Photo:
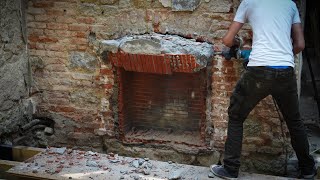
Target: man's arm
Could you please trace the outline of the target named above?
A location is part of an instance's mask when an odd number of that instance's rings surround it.
[[[305,47],[305,43],[303,31],[301,24],[302,23],[295,23],[297,24],[293,24],[292,27],[291,32],[292,30],[291,35],[293,42],[293,53],[296,54],[300,53]]]
[[[235,37],[236,35],[242,27],[243,25],[243,23],[238,23],[240,22],[233,21],[230,26],[228,31],[225,36],[224,36],[222,40],[224,45],[229,46],[227,47],[231,47],[236,44],[240,42],[235,42]]]

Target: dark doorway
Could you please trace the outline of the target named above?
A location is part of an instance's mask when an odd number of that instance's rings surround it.
[[[307,128],[311,145],[311,150],[320,149],[320,124],[319,111],[320,101],[319,97],[320,91],[320,4],[316,1],[307,1],[306,4],[305,20],[304,27],[306,47],[303,56],[303,62],[301,78],[301,85],[300,106],[302,118]]]

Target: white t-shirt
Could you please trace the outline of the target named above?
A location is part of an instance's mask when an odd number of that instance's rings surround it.
[[[243,0],[238,9],[234,21],[242,23],[248,22],[251,26],[253,31],[253,40],[252,51],[249,58],[248,66],[289,66],[294,67],[294,62],[293,49],[291,37],[291,30],[292,24],[301,23],[298,10],[294,2],[290,0]]]

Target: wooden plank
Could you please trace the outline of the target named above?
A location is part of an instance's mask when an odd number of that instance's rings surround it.
[[[41,152],[44,152],[45,150],[46,149],[30,147],[22,146],[14,146],[12,149],[13,159],[14,161],[18,161],[22,162],[32,157]]]
[[[21,162],[13,161],[4,160],[0,160],[0,169],[4,171],[6,171],[15,166],[19,165]]]

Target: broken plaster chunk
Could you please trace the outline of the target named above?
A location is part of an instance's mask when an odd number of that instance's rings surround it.
[[[91,155],[89,156],[97,155],[97,153],[90,151],[89,151],[85,153],[85,156]]]
[[[102,48],[100,48],[101,52],[100,53],[104,52],[105,51],[114,53],[118,52],[119,47],[121,42],[120,40],[105,40],[101,41],[100,47]]]
[[[152,168],[152,164],[149,162],[144,162],[141,166],[145,168]]]
[[[141,165],[146,161],[144,159],[140,158],[139,160],[138,158],[139,165]]]
[[[151,170],[148,168],[147,168],[143,170],[143,174],[146,175],[150,175],[151,174]]]
[[[170,180],[174,180],[181,179],[182,170],[176,170],[172,172],[171,172],[168,179]]]
[[[53,148],[49,150],[53,153],[60,154],[61,154],[61,155],[65,153],[63,152],[65,152],[67,148],[65,147],[61,147],[63,148]]]
[[[119,159],[115,159],[113,160],[108,160],[112,163],[117,163],[121,161]]]
[[[98,165],[96,161],[91,161],[89,160],[86,162],[86,166],[91,167],[98,167]]]
[[[44,129],[45,134],[50,135],[54,134],[53,133],[53,128],[47,127]]]
[[[95,134],[100,135],[98,136],[103,136],[107,134],[107,130],[104,128],[98,128],[100,129],[96,129],[94,130]]]
[[[120,170],[120,173],[124,175],[129,173],[127,172],[129,171],[124,170]]]
[[[208,177],[210,178],[214,178],[215,177],[213,173],[211,172],[209,172]]]
[[[140,167],[139,166],[139,161],[137,160],[135,160],[131,162],[131,166],[135,167],[136,168]]]
[[[194,11],[200,4],[200,0],[172,0],[172,9],[175,11]]]
[[[137,175],[133,175],[132,178],[135,180],[139,180],[141,178]]]
[[[172,7],[172,0],[159,0],[160,3],[165,7]]]

